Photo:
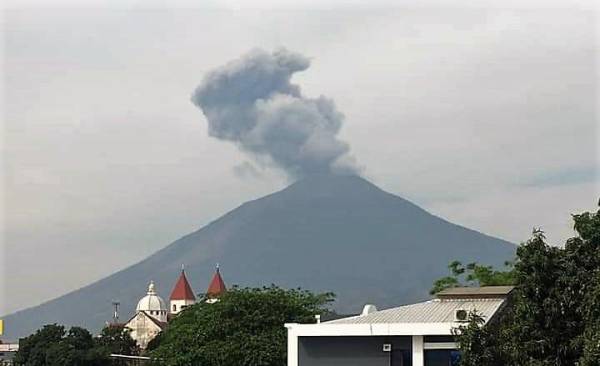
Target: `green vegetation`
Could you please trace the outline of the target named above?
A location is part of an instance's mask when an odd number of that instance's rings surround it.
[[[482,320],[475,316],[466,327],[459,328],[456,333],[463,355],[462,365],[494,366],[499,365],[544,366],[564,366],[569,365],[600,366],[600,211],[573,216],[577,236],[568,240],[563,248],[548,245],[542,231],[535,230],[531,239],[518,248],[516,261],[510,275],[517,287],[511,297],[510,305],[498,319],[484,328],[480,327]],[[455,266],[457,275],[462,267]],[[439,283],[448,283],[449,279]]]
[[[286,347],[287,335],[283,324],[287,322],[310,323],[315,322],[315,315],[329,312],[327,305],[333,301],[334,295],[330,293],[316,294],[300,290],[286,290],[272,286],[258,289],[234,288],[225,294],[215,303],[210,304],[203,301],[185,310],[170,323],[169,327],[149,344],[148,350],[154,358],[154,363],[164,365],[241,366],[265,365],[282,366],[286,364]],[[98,337],[92,337],[89,331],[79,327],[73,327],[67,331],[63,325],[51,324],[20,340],[20,347],[15,359],[15,365],[32,366],[52,365],[69,366],[88,366],[111,365],[109,355],[113,353],[136,356],[140,351],[124,326],[111,326],[104,328]]]
[[[163,365],[244,366],[264,365],[281,366],[286,365],[286,348],[287,334],[283,325],[288,322],[307,323],[315,323],[315,315],[328,312],[327,306],[333,299],[333,293],[316,294],[300,290],[287,290],[272,286],[258,289],[242,288],[233,288],[221,297],[217,303],[209,304],[203,301],[185,310],[173,320],[161,337],[156,349],[152,352],[152,356]]]
[[[129,330],[122,325],[115,326],[114,324],[103,328],[98,338],[95,338],[96,346],[100,349],[102,354],[138,355],[140,351],[136,343],[129,334]]]
[[[82,366],[110,365],[110,361],[108,357],[111,353],[137,354],[138,350],[136,345],[129,335],[128,331],[121,326],[113,326],[104,328],[100,336],[95,338],[85,329],[78,327],[73,327],[67,332],[64,326],[55,324],[45,326],[29,336],[20,340],[19,348],[14,361],[16,365],[37,366],[57,365],[64,366]]]
[[[469,314],[469,322],[465,325],[453,330],[453,334],[457,337],[457,341],[462,352],[460,366],[478,366],[494,364],[493,359],[494,356],[492,350],[494,345],[489,343],[492,339],[488,332],[488,328],[481,327],[485,322],[484,318],[476,312]]]
[[[432,295],[448,288],[459,287],[484,286],[491,286],[514,285],[516,281],[513,262],[505,261],[505,265],[509,268],[505,271],[494,270],[492,266],[486,266],[475,263],[471,263],[464,267],[460,261],[454,261],[448,265],[452,275],[435,280],[433,287],[430,291]]]

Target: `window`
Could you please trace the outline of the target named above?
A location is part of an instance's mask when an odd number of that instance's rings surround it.
[[[425,350],[425,366],[458,366],[460,359],[460,355],[459,351],[455,350]]]
[[[450,355],[451,359],[451,365],[453,366],[457,366],[460,364],[461,356],[460,351],[454,350],[452,350]]]
[[[172,307],[174,312],[175,310],[176,312],[176,306],[174,303]]]
[[[411,360],[411,356],[412,356],[410,351],[398,349],[393,349],[391,354],[390,357],[391,357],[390,362],[391,366],[409,366],[412,364]]]

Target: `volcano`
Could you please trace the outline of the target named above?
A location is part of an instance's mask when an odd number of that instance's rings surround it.
[[[69,326],[78,325],[98,331],[112,316],[111,300],[120,299],[122,319],[132,315],[138,299],[144,295],[149,280],[153,279],[161,296],[166,299],[176,281],[183,263],[194,291],[204,291],[217,263],[227,285],[256,286],[275,284],[282,287],[334,292],[338,296],[333,306],[340,313],[358,312],[365,303],[372,303],[381,308],[425,299],[434,280],[448,273],[447,266],[453,259],[499,266],[514,257],[516,245],[449,222],[431,214],[401,197],[385,192],[366,180],[356,176],[318,176],[301,180],[280,191],[242,205],[202,228],[174,242],[140,262],[80,289],[37,306],[5,316],[7,338],[15,338],[29,334],[44,324],[57,323]]]

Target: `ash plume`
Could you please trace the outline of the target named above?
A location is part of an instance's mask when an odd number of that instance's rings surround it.
[[[232,141],[243,151],[250,154],[260,165],[274,165],[281,168],[293,179],[319,174],[358,174],[359,170],[349,154],[350,146],[336,137],[343,123],[343,116],[336,108],[333,100],[325,97],[309,98],[303,96],[299,86],[289,82],[294,73],[308,69],[310,65],[309,59],[300,54],[281,49],[271,53],[256,49],[229,63],[208,73],[192,95],[192,102],[202,110],[208,121],[209,135],[222,140]]]

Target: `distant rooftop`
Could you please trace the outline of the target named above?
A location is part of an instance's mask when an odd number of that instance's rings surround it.
[[[328,322],[340,319],[342,319],[356,316],[358,314],[346,314],[330,313],[326,313],[320,316],[321,323],[322,322]]]
[[[19,349],[19,345],[18,343],[10,344],[2,343],[4,344],[0,344],[0,352],[17,352]]]
[[[504,299],[449,299],[447,300],[435,299],[425,302],[419,303],[373,312],[369,314],[356,316],[325,322],[324,324],[380,324],[415,323],[455,323],[454,312],[461,309],[471,311],[475,311],[485,319],[486,323],[501,308],[505,301]]]
[[[387,324],[410,323],[450,323],[455,322],[454,313],[458,310],[476,311],[487,322],[503,307],[509,294],[515,288],[512,286],[488,286],[484,287],[459,287],[447,289],[438,293],[437,298],[429,301],[392,308],[344,318],[327,321],[324,324]]]
[[[506,298],[514,288],[514,286],[486,286],[484,287],[458,287],[446,289],[436,294],[436,297],[440,299],[479,299],[502,298]]]

